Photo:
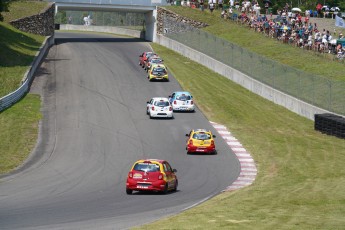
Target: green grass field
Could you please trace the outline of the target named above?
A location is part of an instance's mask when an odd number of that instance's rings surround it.
[[[0,98],[17,89],[19,86],[35,55],[44,41],[44,37],[36,35],[25,33],[11,27],[8,23],[9,21],[40,12],[47,4],[47,2],[11,1],[9,8],[9,12],[2,12],[4,18],[4,22],[0,22]],[[35,145],[37,140],[38,130],[38,123],[41,118],[40,107],[40,99],[38,95],[30,95],[30,94],[8,109],[0,113],[0,174],[8,173],[19,166],[25,161]]]
[[[342,164],[345,159],[345,141],[331,136],[327,136],[313,130],[313,122],[259,97],[229,80],[190,60],[181,56],[174,52],[156,44],[152,44],[153,49],[165,60],[170,70],[184,89],[192,93],[198,106],[204,113],[208,119],[227,126],[234,136],[238,138],[244,146],[252,155],[257,165],[258,175],[253,185],[234,192],[226,192],[194,208],[175,216],[140,227],[137,229],[343,229],[345,225],[345,220],[343,216],[345,212],[345,169]]]
[[[26,160],[33,149],[36,143],[38,135],[38,124],[42,117],[40,110],[41,106],[39,95],[34,95],[28,94],[26,97],[8,109],[0,113],[0,131],[0,174],[8,173],[9,172],[20,165]]]
[[[18,88],[24,76],[24,74],[28,69],[36,54],[42,44],[44,40],[44,36],[35,35],[21,32],[17,30],[5,23],[0,22],[0,98],[15,90]]]
[[[2,14],[4,17],[4,22],[9,23],[10,21],[29,16],[40,13],[44,8],[48,5],[46,1],[37,1],[33,0],[29,1],[25,0],[11,0],[10,3],[8,7],[8,11],[2,12]]]

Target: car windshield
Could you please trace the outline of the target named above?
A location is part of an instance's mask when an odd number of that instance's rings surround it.
[[[149,53],[146,53],[146,57],[148,58],[154,55],[155,54],[151,52],[147,52]]]
[[[143,163],[138,163],[134,166],[133,170],[139,171],[150,172],[158,172],[160,167],[158,164],[151,163],[147,163],[141,162]]]
[[[175,98],[178,100],[184,101],[189,100],[191,100],[191,96],[189,95],[181,94],[183,95],[179,95]]]
[[[167,101],[155,101],[154,104],[156,106],[162,107],[169,106],[169,102]]]
[[[207,133],[194,133],[193,135],[193,139],[202,140],[207,140],[211,139],[211,135]]]
[[[153,74],[166,74],[166,70],[164,68],[158,67],[153,69]]]
[[[161,63],[163,61],[160,59],[152,59],[151,62],[154,63]]]

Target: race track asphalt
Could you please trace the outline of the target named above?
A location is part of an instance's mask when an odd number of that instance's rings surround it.
[[[219,193],[239,177],[240,163],[220,135],[216,140],[218,155],[187,155],[185,149],[186,134],[193,128],[204,128],[212,130],[217,133],[202,113],[198,110],[194,113],[175,113],[174,120],[150,119],[146,114],[146,101],[155,96],[167,96],[173,92],[181,89],[177,81],[170,74],[170,82],[149,82],[144,71],[138,64],[139,54],[150,49],[149,43],[135,38],[123,38],[105,34],[56,32],[56,45],[52,47],[37,73],[30,92],[42,94],[42,118],[40,136],[35,150],[25,167],[19,172],[1,179],[0,184],[0,229],[124,229],[149,222],[165,216],[177,213]],[[165,195],[153,193],[135,193],[129,196],[125,192],[125,183],[127,174],[132,164],[140,158],[158,158],[168,160],[177,171],[179,182],[178,191]]]

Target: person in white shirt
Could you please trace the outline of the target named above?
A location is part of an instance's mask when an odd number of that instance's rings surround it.
[[[216,0],[209,0],[208,2],[209,8],[211,12],[212,13],[215,8]]]

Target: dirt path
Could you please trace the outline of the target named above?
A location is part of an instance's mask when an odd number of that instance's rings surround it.
[[[345,28],[337,27],[335,27],[335,19],[327,18],[315,18],[311,17],[309,21],[314,24],[314,23],[318,23],[317,24],[319,31],[322,31],[324,28],[327,32],[328,29],[334,38],[338,36],[341,31],[344,35],[345,33]],[[334,29],[336,32],[336,34],[334,34]],[[337,36],[334,37],[334,35],[335,35]]]

